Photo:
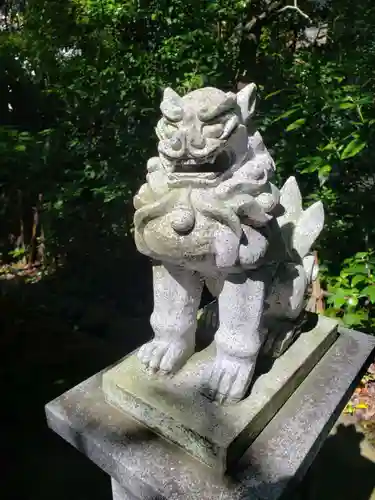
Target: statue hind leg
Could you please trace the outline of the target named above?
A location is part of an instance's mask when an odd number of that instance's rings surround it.
[[[195,333],[197,325],[197,313],[203,286],[199,274],[189,270],[166,264],[153,266],[154,308],[150,321],[155,335],[154,339],[141,347],[138,353],[139,360],[151,370],[166,373],[175,372],[189,359],[194,352],[195,346]]]
[[[267,338],[262,350],[262,354],[273,357],[278,357],[287,349],[299,334],[305,319],[304,308],[306,301],[305,297],[307,286],[309,282],[306,272],[302,263],[287,262],[280,265],[272,284],[266,300],[267,304],[267,310],[264,317],[264,323],[265,327],[268,331]]]

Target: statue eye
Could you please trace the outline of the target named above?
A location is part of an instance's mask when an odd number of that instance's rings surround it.
[[[224,125],[220,123],[216,123],[216,124],[205,125],[203,128],[203,132],[206,137],[213,138],[219,138],[222,134],[224,130]]]

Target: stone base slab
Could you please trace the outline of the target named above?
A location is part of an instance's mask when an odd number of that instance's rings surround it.
[[[207,399],[200,391],[202,384],[202,373],[215,354],[214,344],[195,354],[177,374],[171,378],[152,376],[145,371],[134,353],[116,366],[104,373],[102,385],[106,400],[162,436],[177,444],[197,459],[223,473],[230,466],[237,460],[309,373],[337,337],[337,322],[328,318],[320,316],[315,327],[303,333],[289,349],[279,358],[275,360],[271,369],[257,378],[248,397],[242,402],[228,406],[222,406]]]
[[[222,476],[192,458],[181,449],[153,433],[144,426],[106,402],[101,388],[102,372],[96,375],[63,394],[46,405],[47,424],[64,439],[83,453],[113,478],[116,483],[116,493],[125,492],[129,498],[148,500],[154,499],[189,500],[242,500],[246,498],[270,500],[291,499],[290,492],[295,484],[304,476],[365,369],[370,364],[375,346],[375,338],[355,331],[340,328],[340,336],[293,394],[255,440],[243,456],[234,471]]]

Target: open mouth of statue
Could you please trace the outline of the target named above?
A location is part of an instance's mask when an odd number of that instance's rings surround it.
[[[173,174],[180,176],[202,176],[212,178],[218,177],[231,167],[233,160],[233,154],[229,151],[224,150],[218,153],[216,152],[207,157],[201,159],[193,158],[184,158],[173,161]]]

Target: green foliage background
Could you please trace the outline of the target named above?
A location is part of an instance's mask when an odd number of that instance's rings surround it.
[[[372,0],[364,0],[354,8],[350,0],[300,1],[298,6],[310,17],[310,21],[293,9],[282,10],[287,4],[285,0],[219,1],[141,0],[8,0],[2,4],[0,43],[0,247],[3,261],[25,257],[30,260],[43,259],[45,266],[59,258],[62,263],[75,262],[78,267],[94,265],[94,256],[119,263],[134,250],[131,237],[132,197],[144,175],[147,158],[155,152],[156,143],[154,131],[162,89],[168,85],[183,93],[206,84],[235,91],[242,82],[255,81],[259,87],[260,98],[257,122],[277,162],[278,182],[282,183],[289,175],[296,175],[308,204],[322,198],[326,209],[327,224],[318,249],[327,291],[327,314],[340,318],[347,324],[369,331],[375,326],[375,273],[373,205],[375,180],[373,143],[375,133],[374,80],[375,52],[375,7]],[[303,33],[309,26],[322,34],[312,43],[307,43]]]

